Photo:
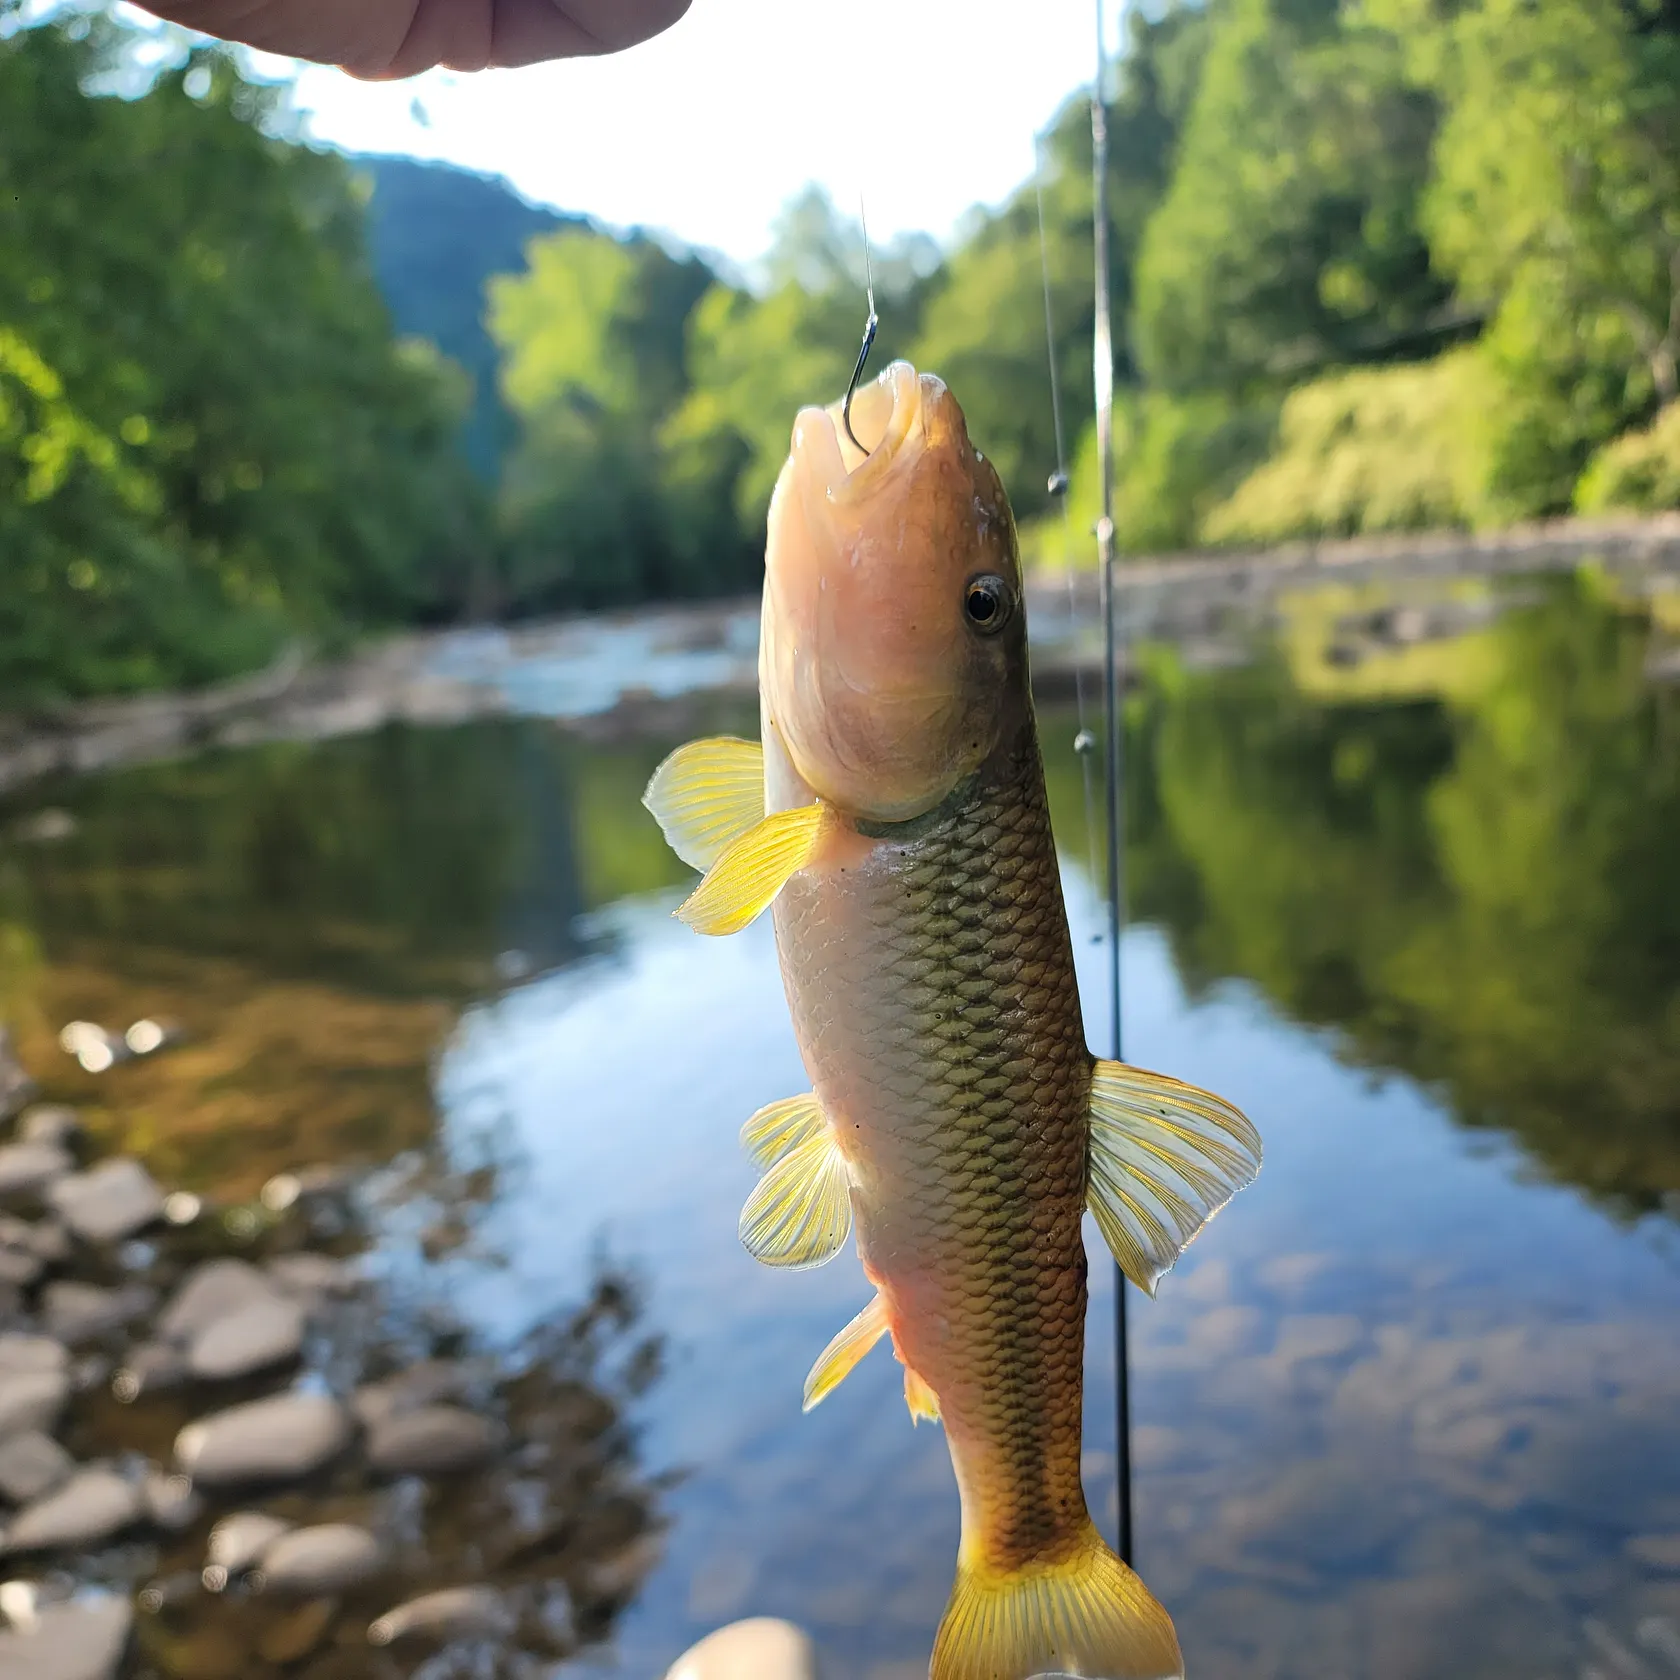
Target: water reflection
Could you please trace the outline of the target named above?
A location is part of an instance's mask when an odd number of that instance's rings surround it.
[[[1244,670],[1186,675],[1169,669],[1137,710],[1138,756],[1152,771],[1133,791],[1134,914],[1169,928],[1176,965],[1196,991],[1227,975],[1251,979],[1292,1019],[1337,1027],[1339,1053],[1372,1068],[1402,1071],[1440,1091],[1461,1123],[1512,1134],[1546,1171],[1633,1215],[1658,1209],[1680,1186],[1680,691],[1645,680],[1653,639],[1649,623],[1581,579],[1556,586],[1460,648],[1461,668],[1436,655],[1438,693],[1383,703],[1365,696],[1307,701],[1278,656]]]
[[[1125,948],[1128,1052],[1242,1101],[1268,1137],[1267,1171],[1134,1321],[1140,1562],[1179,1620],[1193,1674],[1210,1677],[1680,1675],[1680,1248],[1671,1214],[1680,1208],[1680,692],[1648,681],[1662,648],[1645,615],[1579,579],[1393,649],[1317,607],[1247,667],[1196,668],[1157,652],[1129,706],[1132,933]],[[522,1621],[508,1652],[654,1675],[689,1641],[737,1614],[786,1614],[812,1629],[833,1679],[913,1680],[948,1588],[957,1514],[944,1443],[906,1421],[890,1361],[870,1362],[810,1418],[798,1410],[805,1366],[867,1293],[852,1261],[790,1278],[753,1266],[733,1234],[753,1173],[733,1144],[744,1115],[802,1086],[767,930],[703,942],[668,917],[683,877],[635,801],[671,737],[581,739],[529,721],[235,753],[40,791],[0,806],[0,1001],[48,1095],[84,1103],[96,1146],[140,1149],[160,1176],[244,1208],[270,1173],[311,1160],[363,1163],[362,1226],[312,1232],[336,1254],[370,1241],[374,1290],[321,1318],[307,1367],[338,1393],[431,1356],[501,1355],[479,1403],[520,1442],[490,1475],[439,1480],[421,1502],[356,1459],[295,1498],[297,1515],[382,1523],[416,1593],[478,1579],[509,1589]],[[240,1642],[278,1673],[458,1673],[406,1645],[369,1649],[365,1627],[394,1597],[345,1593],[328,1617],[242,1593],[172,1597],[141,1621],[142,1657],[160,1677],[229,1673]],[[1050,784],[1087,997],[1105,995],[1070,719],[1049,715]],[[78,1457],[131,1448],[157,1459],[204,1396],[178,1388],[121,1408],[103,1388],[73,1416]],[[92,1077],[56,1048],[56,1027],[79,1016],[119,1030],[142,1014],[181,1021],[190,1036],[169,1052]],[[1113,1467],[1109,1274],[1098,1271],[1089,1354],[1088,1477],[1100,1507]],[[167,1583],[203,1563],[205,1530],[146,1554],[144,1579]],[[631,1295],[598,1266],[603,1242],[639,1279]],[[665,1348],[623,1316],[643,1300]],[[688,734],[752,720],[700,717]]]

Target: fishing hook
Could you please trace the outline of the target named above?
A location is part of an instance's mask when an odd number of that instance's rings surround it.
[[[867,457],[870,452],[858,440],[852,427],[850,416],[853,400],[877,333],[879,322],[873,290],[872,255],[863,203],[860,196],[860,220],[863,232],[868,313],[860,350],[847,389],[842,408],[842,424],[847,436],[855,448]]]

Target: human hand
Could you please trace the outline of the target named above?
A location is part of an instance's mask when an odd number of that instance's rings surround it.
[[[147,10],[191,29],[279,54],[340,66],[364,80],[400,79],[439,66],[465,71],[526,65],[551,59],[611,53],[636,44],[671,26],[687,9],[690,0],[347,0],[145,0]]]

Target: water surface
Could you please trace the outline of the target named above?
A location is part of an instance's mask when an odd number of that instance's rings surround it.
[[[1123,953],[1127,1057],[1217,1089],[1246,1108],[1267,1140],[1265,1173],[1200,1239],[1153,1303],[1131,1296],[1139,1568],[1175,1614],[1196,1677],[1680,1675],[1680,694],[1647,678],[1659,637],[1648,616],[1585,579],[1547,587],[1428,646],[1309,662],[1287,636],[1215,669],[1156,651],[1128,704],[1130,926]],[[569,1320],[603,1268],[634,1280],[639,1327],[664,1339],[660,1375],[628,1398],[634,1471],[666,1526],[658,1565],[597,1628],[582,1665],[652,1676],[694,1638],[736,1615],[786,1614],[816,1634],[829,1675],[909,1680],[924,1667],[956,1547],[956,1495],[940,1432],[908,1423],[895,1363],[878,1353],[809,1418],[798,1403],[808,1363],[867,1295],[854,1257],[796,1276],[754,1266],[733,1233],[752,1175],[734,1135],[754,1107],[804,1088],[766,925],[727,941],[699,940],[669,918],[686,880],[635,801],[671,738],[589,742],[535,719],[217,755],[14,796],[0,811],[0,923],[6,996],[32,1070],[175,1181],[232,1198],[307,1160],[424,1161],[473,1181],[469,1216],[418,1190],[369,1215],[388,1286],[447,1301],[467,1337],[495,1348]],[[1053,801],[1094,1043],[1104,1041],[1105,961],[1070,717],[1046,714]],[[50,1035],[73,1015],[120,1024],[141,1014],[179,1018],[195,1035],[178,1050],[93,1078],[58,1053]],[[1087,1481],[1102,1521],[1114,1522],[1112,1271],[1096,1267],[1088,1356]],[[74,833],[39,839],[43,806],[70,812]],[[752,726],[725,711],[695,728]]]

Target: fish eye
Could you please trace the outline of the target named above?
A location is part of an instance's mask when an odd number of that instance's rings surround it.
[[[981,575],[970,580],[965,589],[964,608],[966,619],[977,630],[989,634],[1000,630],[1012,615],[1013,595],[1007,581],[994,575]]]

